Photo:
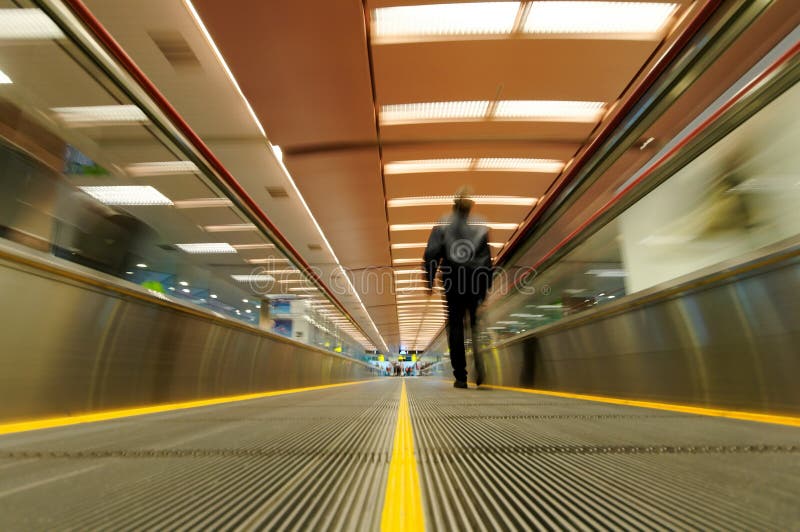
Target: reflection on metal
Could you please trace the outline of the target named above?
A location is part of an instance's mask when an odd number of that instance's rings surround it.
[[[114,279],[108,276],[108,283],[82,281],[80,274],[67,278],[27,262],[6,259],[0,257],[0,293],[4,293],[2,349],[0,364],[5,370],[0,373],[0,422],[20,421],[46,417],[69,416],[116,409],[352,381],[372,376],[373,370],[366,364],[307,346],[195,310],[113,288]]]
[[[638,305],[623,300],[621,312],[609,312],[604,309],[541,329],[522,341],[511,341],[483,352],[488,383],[501,385],[656,401],[758,412],[796,414],[800,412],[800,387],[797,382],[800,366],[797,347],[800,343],[800,302],[795,295],[800,292],[800,258],[796,254],[779,263],[768,263],[755,271],[743,265],[734,276],[716,274],[658,294],[644,294]]]

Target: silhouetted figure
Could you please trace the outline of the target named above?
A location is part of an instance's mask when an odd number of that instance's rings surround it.
[[[466,190],[462,189],[455,198],[452,213],[432,229],[424,256],[424,261],[429,290],[432,291],[437,269],[441,269],[448,310],[448,341],[455,380],[454,387],[467,388],[467,375],[464,339],[464,319],[468,314],[470,325],[473,349],[477,372],[476,383],[480,385],[484,378],[482,363],[477,351],[476,310],[486,295],[491,283],[491,256],[488,240],[488,228],[470,219],[469,214],[474,202],[468,198]]]

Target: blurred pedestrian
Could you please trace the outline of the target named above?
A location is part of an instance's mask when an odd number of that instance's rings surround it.
[[[469,217],[474,203],[465,187],[456,194],[451,214],[440,221],[432,230],[424,256],[424,265],[427,275],[429,293],[432,293],[436,270],[441,269],[448,311],[448,341],[456,388],[467,388],[467,375],[464,339],[464,319],[468,316],[472,339],[473,354],[477,370],[476,383],[480,386],[484,379],[483,365],[478,352],[476,321],[476,312],[491,284],[491,256],[488,240],[488,227]]]

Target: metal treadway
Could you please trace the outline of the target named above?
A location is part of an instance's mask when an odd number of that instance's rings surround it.
[[[447,382],[419,378],[406,380],[425,524],[428,530],[606,529],[791,529],[800,524],[796,495],[800,492],[800,447],[796,428],[497,390],[455,390]],[[4,530],[69,529],[202,529],[379,530],[400,397],[401,378],[138,417],[0,436],[0,528]]]

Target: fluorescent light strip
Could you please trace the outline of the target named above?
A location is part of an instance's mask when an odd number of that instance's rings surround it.
[[[142,110],[134,105],[108,105],[104,106],[60,107],[51,109],[61,121],[71,126],[80,127],[124,125],[136,125],[148,123],[148,118]]]
[[[252,244],[236,244],[232,246],[238,250],[244,250],[265,249],[275,249],[275,244],[259,243],[254,243]]]
[[[254,231],[258,231],[258,228],[254,224],[245,223],[241,224],[233,224],[211,225],[202,226],[203,230],[210,233],[223,232],[231,232]]]
[[[151,186],[81,186],[80,189],[105,205],[130,206],[140,206],[173,205],[172,201],[157,190]]]
[[[230,277],[239,282],[274,282],[275,280],[272,276],[268,275],[260,274],[249,274],[243,275],[235,274]]]
[[[559,173],[564,167],[564,162],[560,160],[528,158],[475,158],[471,159],[440,159],[397,161],[384,164],[384,174],[388,175],[418,173],[438,172],[485,171],[532,172],[543,173]]]
[[[508,34],[513,30],[519,6],[518,1],[480,2],[387,7],[374,9],[372,35],[377,43],[390,42],[397,39],[416,40],[456,36],[466,36]]]
[[[417,160],[397,161],[384,164],[384,174],[388,175],[412,173],[442,172],[461,171],[469,171],[473,164],[473,159],[469,158],[456,158],[452,159],[439,159]]]
[[[236,249],[228,243],[183,243],[174,245],[182,251],[192,254],[222,254],[237,253]]]
[[[411,270],[395,270],[394,273],[396,275],[407,275],[420,274],[424,274],[425,272],[424,270],[420,269],[415,269]]]
[[[424,248],[428,245],[425,243],[400,243],[398,244],[391,244],[391,249],[407,249]],[[412,259],[421,263],[423,261],[420,259]]]
[[[532,3],[527,19],[522,29],[525,33],[538,34],[632,34],[654,35],[661,32],[677,7],[675,3],[636,2],[581,1],[538,1]]]
[[[65,37],[62,32],[46,13],[39,9],[32,8],[24,9],[0,9],[0,40],[36,40],[59,39]]]
[[[543,173],[558,173],[564,168],[564,161],[549,159],[523,158],[481,158],[476,160],[475,170],[490,171],[538,172]]]
[[[420,264],[423,262],[421,258],[410,258],[406,259],[393,259],[392,263],[398,265],[405,264]],[[401,248],[396,248],[399,249]]]
[[[485,119],[490,108],[490,103],[487,99],[482,101],[453,101],[382,105],[380,111],[380,125],[392,125],[425,122],[447,122],[457,120],[478,120]]]
[[[411,224],[394,224],[390,225],[390,231],[407,231],[430,230],[437,225],[443,225],[439,223],[415,223]],[[481,225],[489,227],[490,229],[501,230],[513,230],[518,227],[518,223],[482,223],[474,225]]]
[[[605,105],[601,102],[584,101],[530,100],[523,100],[513,101],[499,101],[492,116],[493,120],[520,120],[550,122],[584,122],[591,123],[599,121],[605,111]]]
[[[256,258],[254,259],[246,259],[246,262],[253,264],[270,264],[280,262],[290,263],[289,259],[281,258]]]
[[[232,206],[232,202],[226,198],[201,198],[197,199],[183,200],[173,201],[175,208],[182,209],[204,208],[227,207]]]
[[[490,101],[449,101],[383,105],[380,111],[380,125],[391,125],[450,122],[501,121],[511,121],[592,123],[598,121],[606,110],[604,102],[588,101],[548,100],[501,100],[490,106]],[[413,161],[421,165],[425,161]],[[438,171],[434,168],[425,171]]]
[[[126,173],[133,177],[154,176],[189,174],[198,173],[199,171],[198,167],[191,161],[162,161],[158,162],[145,162],[128,165],[125,168]]]
[[[391,199],[387,201],[387,206],[391,208],[404,207],[435,206],[448,205],[452,205],[455,198],[454,196],[432,196],[428,197],[411,197]],[[534,206],[538,198],[528,197],[498,196],[471,196],[470,198],[476,205],[498,205],[521,206]]]

